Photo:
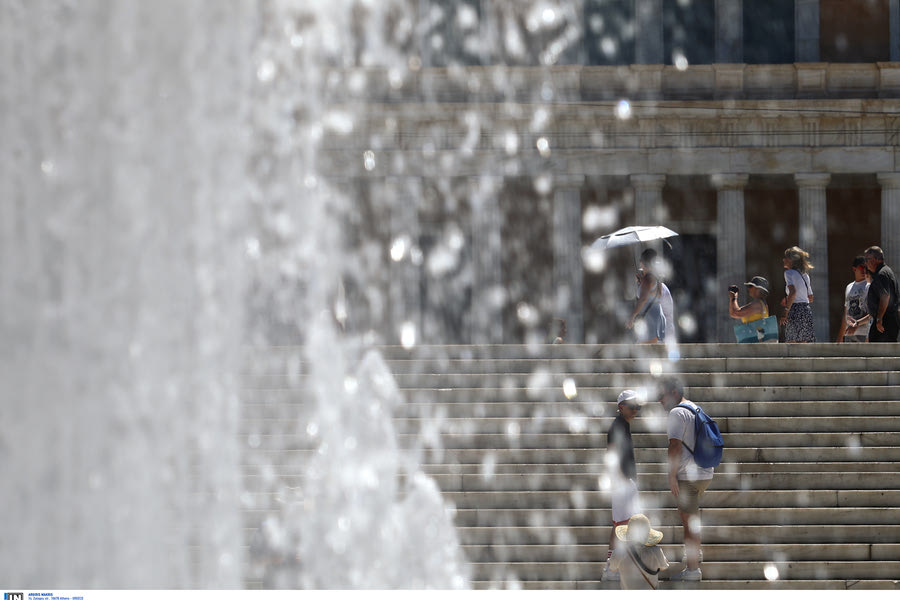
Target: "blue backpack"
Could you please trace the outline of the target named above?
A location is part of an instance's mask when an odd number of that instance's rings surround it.
[[[685,444],[686,448],[691,452],[698,466],[704,468],[710,468],[718,466],[721,462],[724,448],[724,442],[717,423],[699,407],[693,408],[687,405],[680,404],[677,406],[691,411],[695,416],[695,447],[692,449]]]

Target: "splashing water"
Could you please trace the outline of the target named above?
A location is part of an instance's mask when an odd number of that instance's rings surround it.
[[[396,445],[389,410],[400,400],[382,360],[371,353],[352,368],[336,324],[348,319],[346,291],[340,275],[356,257],[343,255],[334,211],[348,210],[347,199],[318,178],[315,153],[328,128],[347,128],[347,119],[325,114],[329,82],[322,66],[337,63],[350,30],[351,2],[316,3],[314,14],[304,2],[123,2],[7,2],[0,6],[0,105],[4,132],[0,158],[3,277],[0,281],[0,381],[5,429],[0,436],[0,475],[9,491],[0,502],[7,544],[0,545],[0,579],[23,588],[237,588],[244,584],[246,558],[242,531],[241,448],[238,441],[243,346],[254,352],[287,337],[303,339],[306,351],[285,363],[308,370],[309,379],[293,377],[316,409],[311,423],[296,423],[297,430],[320,439],[316,454],[305,464],[299,495],[282,485],[285,512],[264,519],[261,527],[298,559],[281,583],[314,587],[467,587],[467,575],[449,513],[436,487]],[[243,451],[263,445],[267,432],[252,432]],[[363,159],[375,169],[379,158],[374,151]],[[374,37],[367,51],[383,51]]]

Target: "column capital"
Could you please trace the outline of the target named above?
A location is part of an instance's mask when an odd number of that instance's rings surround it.
[[[886,172],[877,174],[877,180],[882,187],[885,188],[895,189],[900,188],[900,172]]]
[[[585,175],[563,174],[554,174],[552,177],[552,182],[554,191],[579,189],[584,185],[585,179]]]
[[[631,174],[630,179],[631,185],[638,190],[659,191],[664,187],[666,180],[666,174]]]
[[[711,176],[712,184],[719,190],[741,190],[745,188],[749,180],[749,174],[745,173],[719,173]]]
[[[794,176],[795,182],[799,188],[825,188],[831,180],[831,173],[796,173]]]

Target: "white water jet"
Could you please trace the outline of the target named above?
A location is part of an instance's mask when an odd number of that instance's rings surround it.
[[[316,418],[316,428],[296,423],[343,447],[335,456],[347,471],[334,471],[325,448],[305,469],[303,497],[314,501],[264,521],[279,539],[297,541],[286,552],[300,560],[281,583],[313,587],[464,587],[468,585],[451,521],[436,488],[394,444],[389,412],[397,396],[364,386],[352,393],[343,386],[348,376],[370,384],[390,377],[376,356],[345,368],[346,343],[331,325],[312,326],[323,309],[342,320],[342,271],[353,259],[341,254],[340,227],[328,211],[346,201],[316,176],[315,155],[323,133],[323,57],[338,56],[349,33],[350,2],[284,2],[56,2],[44,1],[0,3],[0,261],[0,419],[0,477],[4,482],[0,580],[17,589],[241,588],[245,583],[246,541],[242,532],[240,414],[242,346],[255,351],[272,342],[271,332],[290,317],[307,347],[297,361],[309,360],[317,409],[330,416],[332,389],[344,389],[343,419]],[[382,406],[381,434],[368,446],[360,445],[360,424],[347,420],[360,400]],[[340,549],[340,533],[389,545]],[[335,551],[318,555],[318,541]],[[381,523],[374,535],[360,526]],[[360,485],[375,495],[357,495]]]

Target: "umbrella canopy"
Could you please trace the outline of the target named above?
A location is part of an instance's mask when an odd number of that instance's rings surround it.
[[[591,245],[591,249],[596,250],[603,250],[677,236],[677,233],[663,226],[630,226],[600,237],[595,240]]]

